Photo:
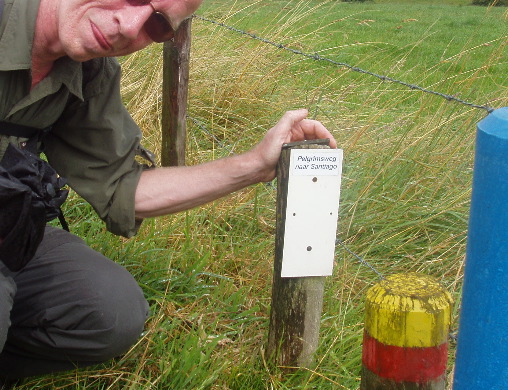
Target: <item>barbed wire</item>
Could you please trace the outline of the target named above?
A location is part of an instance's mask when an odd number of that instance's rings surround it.
[[[280,49],[288,51],[294,54],[299,55],[318,61],[328,62],[334,65],[347,68],[353,71],[375,77],[383,81],[386,81],[398,84],[406,87],[412,90],[417,90],[426,93],[432,94],[443,98],[449,101],[453,101],[473,108],[486,110],[489,113],[493,112],[495,108],[485,105],[481,105],[469,102],[452,95],[443,93],[419,86],[419,85],[408,83],[385,75],[381,75],[346,63],[333,60],[315,53],[313,54],[304,52],[300,50],[289,47],[283,44],[274,42],[254,34],[205,17],[193,14],[193,18],[208,22],[254,39],[273,46]]]
[[[225,144],[221,141],[212,133],[208,130],[202,122],[195,118],[188,115],[185,116],[190,120],[197,126],[207,135],[215,141],[221,148],[226,150],[229,154],[233,154],[233,147],[231,147]]]
[[[193,15],[193,17],[202,21],[208,22],[227,29],[234,32],[241,34],[283,50],[315,60],[327,62],[337,66],[344,67],[356,72],[364,74],[386,81],[398,84],[406,87],[412,90],[417,90],[426,93],[432,94],[443,98],[449,101],[453,101],[473,108],[486,110],[489,114],[495,109],[486,105],[481,105],[469,102],[452,95],[446,94],[393,78],[385,75],[381,75],[346,63],[333,60],[315,53],[313,54],[304,52],[300,50],[291,48],[283,44],[274,42],[254,34],[199,15]],[[371,270],[381,279],[385,279],[384,275],[366,260],[351,250],[338,236],[335,243],[341,245],[345,251],[354,257],[357,261]],[[192,121],[203,131],[212,137],[220,145],[226,146],[221,142],[210,132],[206,128],[203,124],[194,118],[187,116]],[[228,147],[230,154],[232,151]]]
[[[367,267],[379,276],[380,279],[385,279],[384,275],[380,272],[373,266],[363,258],[348,248],[345,244],[340,238],[336,238],[336,244],[340,244],[347,252],[353,256],[362,264]]]
[[[185,116],[192,122],[204,133],[208,136],[212,138],[219,146],[227,151],[230,155],[234,153],[234,147],[230,147],[219,140],[213,133],[209,131],[203,123],[197,119],[189,115]],[[382,279],[384,279],[384,275],[363,258],[350,250],[340,238],[336,238],[335,245],[340,244],[345,250],[359,261],[363,265],[370,269]],[[272,182],[264,183],[267,187],[275,188]]]

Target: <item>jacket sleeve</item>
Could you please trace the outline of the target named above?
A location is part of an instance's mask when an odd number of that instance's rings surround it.
[[[135,191],[141,174],[145,166],[137,162],[135,158],[140,150],[141,131],[128,113],[122,102],[120,94],[120,67],[116,60],[106,58],[94,63],[85,75],[83,94],[84,101],[77,98],[71,98],[63,114],[44,139],[44,150],[49,162],[61,176],[67,179],[69,186],[89,202],[106,224],[108,230],[115,234],[130,237],[136,234],[141,221],[135,218],[134,205]]]

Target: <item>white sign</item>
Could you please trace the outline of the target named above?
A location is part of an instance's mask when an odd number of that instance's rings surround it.
[[[296,149],[291,151],[291,157],[292,169],[291,173],[295,175],[313,175],[336,176],[340,176],[341,172],[342,156],[342,150],[326,149]]]
[[[288,185],[288,189],[283,252],[281,277],[326,276],[332,274],[334,257],[339,205],[343,152],[339,149],[291,149]]]

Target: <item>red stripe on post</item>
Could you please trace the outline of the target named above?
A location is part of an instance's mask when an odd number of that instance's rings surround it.
[[[364,332],[363,351],[362,358],[363,366],[378,376],[400,382],[426,383],[436,379],[446,373],[448,344],[444,343],[435,347],[416,348],[391,346],[381,343],[372,337],[366,332]]]

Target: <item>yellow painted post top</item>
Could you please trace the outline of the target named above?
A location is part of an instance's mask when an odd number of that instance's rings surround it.
[[[432,347],[440,345],[447,340],[451,318],[451,310],[452,300],[451,296],[439,282],[432,277],[416,273],[392,275],[373,286],[367,291],[366,304],[365,329],[368,334],[383,344],[402,347]]]

